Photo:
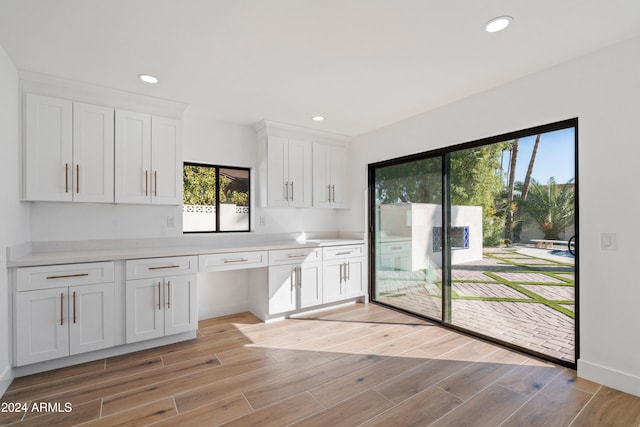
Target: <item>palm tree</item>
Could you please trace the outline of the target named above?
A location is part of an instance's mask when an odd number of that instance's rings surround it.
[[[528,196],[526,200],[522,200],[523,214],[534,220],[539,226],[544,233],[544,238],[551,240],[558,240],[561,232],[574,223],[575,201],[574,193],[573,178],[563,185],[558,185],[553,177],[550,177],[545,186],[532,179]]]
[[[515,181],[515,173],[517,162],[519,143],[519,139],[516,138],[511,145],[511,150],[509,170],[508,183],[505,225],[505,240],[512,241],[512,234],[514,210],[513,201]]]

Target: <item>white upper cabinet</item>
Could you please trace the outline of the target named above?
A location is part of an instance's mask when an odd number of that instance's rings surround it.
[[[181,139],[181,122],[178,120],[153,116],[151,120],[152,126],[151,139],[152,143],[151,156],[151,167],[153,171],[153,194],[150,202],[156,204],[177,205],[183,204],[183,177]]]
[[[155,204],[179,205],[182,201],[181,137],[181,130],[180,121],[176,120],[156,117],[146,114],[120,110],[116,110],[115,135],[115,149],[116,155],[115,170],[116,174],[115,195],[115,203]]]
[[[327,208],[349,208],[348,185],[348,171],[347,167],[348,161],[348,147],[321,143],[313,143],[313,203],[314,207]]]
[[[178,205],[182,204],[182,127],[181,118],[186,104],[169,101],[20,70],[22,89],[22,200],[33,201],[157,204]]]
[[[114,120],[114,109],[105,107],[73,102],[67,100],[27,93],[25,97],[26,104],[24,121],[25,141],[24,200],[45,201],[71,201],[112,203],[114,199],[113,168],[114,136],[113,132]]]
[[[72,201],[72,195],[71,188],[72,184],[70,175],[73,166],[72,151],[72,102],[65,100],[32,94],[26,94],[25,100],[24,135],[24,200],[63,201]]]
[[[114,109],[105,107],[79,103],[73,103],[73,189],[73,201],[113,203],[114,199]]]
[[[271,207],[282,207],[286,206],[297,207],[311,207],[312,201],[312,178],[311,174],[312,166],[312,150],[310,142],[273,136],[269,136],[267,140],[266,155],[266,163],[267,175],[266,179],[267,205]]]
[[[342,136],[268,121],[263,121],[256,125],[258,140],[258,176],[257,180],[258,204],[263,207],[294,207],[347,208],[349,200],[348,193],[348,139]]]
[[[151,190],[150,186],[151,164],[151,116],[146,114],[116,110],[115,137],[116,164],[115,169],[115,203],[137,203],[142,204],[150,202]]]

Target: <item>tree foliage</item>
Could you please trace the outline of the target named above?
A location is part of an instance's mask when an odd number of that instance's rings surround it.
[[[505,221],[505,201],[501,195],[504,188],[504,183],[502,177],[501,159],[503,151],[509,147],[510,142],[507,141],[464,150],[452,153],[450,158],[451,184],[451,205],[482,206],[483,240],[484,246],[497,246],[500,242],[504,233]]]
[[[183,175],[184,188],[183,203],[191,205],[211,206],[216,204],[216,200],[219,194],[221,204],[227,203],[242,206],[248,206],[249,202],[249,196],[248,191],[240,191],[229,187],[232,182],[231,178],[222,172],[219,177],[220,190],[216,193],[216,168],[211,166],[185,165]]]
[[[558,185],[553,177],[548,180],[546,185],[541,184],[532,179],[527,199],[521,201],[522,211],[523,215],[530,218],[536,222],[544,234],[544,239],[558,240],[563,231],[574,223],[575,205],[575,191],[573,183],[573,178],[563,185]]]
[[[183,195],[183,204],[188,205],[212,206],[216,204],[216,177],[215,168],[207,166],[189,165],[185,165],[183,175],[183,184],[184,188]]]
[[[378,204],[403,203],[441,203],[442,189],[442,174],[441,159],[437,157],[410,162],[376,169],[376,198]]]

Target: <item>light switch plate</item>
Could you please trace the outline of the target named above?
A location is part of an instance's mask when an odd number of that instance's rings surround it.
[[[608,233],[602,232],[604,233],[600,233],[600,244],[601,250],[616,250],[617,248],[617,234],[615,233]]]

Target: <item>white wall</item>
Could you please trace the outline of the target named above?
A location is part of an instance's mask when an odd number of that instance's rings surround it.
[[[0,45],[0,180],[3,184],[0,188],[0,326],[0,396],[4,393],[11,380],[10,356],[12,351],[12,345],[9,332],[11,327],[9,304],[8,273],[6,266],[6,248],[29,240],[28,220],[29,214],[29,208],[27,204],[19,202],[20,177],[19,106],[19,84],[17,70]]]
[[[637,218],[640,205],[635,188],[638,174],[638,122],[640,115],[640,38],[636,38],[435,110],[356,138],[352,144],[352,174],[353,209],[343,214],[341,221],[344,230],[365,231],[366,164],[399,156],[456,144],[574,117],[579,117],[579,221],[580,339],[581,349],[578,371],[580,375],[640,396],[640,321],[637,316],[640,292],[635,264],[639,255],[640,229]],[[617,232],[618,248],[614,251],[602,251],[599,245],[600,232]]]

